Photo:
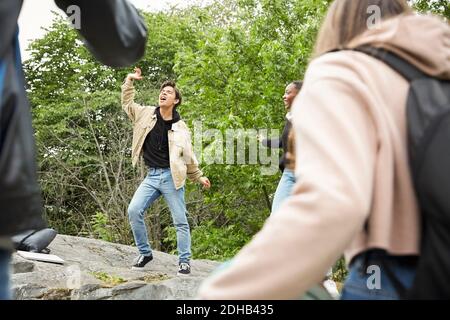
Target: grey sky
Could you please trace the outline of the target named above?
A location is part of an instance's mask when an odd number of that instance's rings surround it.
[[[19,19],[19,27],[20,31],[19,35],[22,54],[22,59],[25,60],[30,56],[25,50],[30,40],[42,37],[46,32],[41,28],[50,26],[53,18],[52,10],[63,13],[55,4],[53,0],[25,0],[22,9]],[[172,6],[184,7],[192,3],[201,4],[208,1],[194,0],[130,0],[137,8],[148,11],[158,11],[170,8]]]

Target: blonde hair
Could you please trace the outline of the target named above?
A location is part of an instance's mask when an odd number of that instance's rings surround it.
[[[347,44],[357,36],[366,31],[368,27],[368,19],[371,12],[367,10],[372,6],[379,8],[381,15],[381,20],[385,20],[402,14],[411,13],[412,9],[408,5],[406,0],[335,0],[330,7],[321,28],[315,45],[314,56],[316,57],[332,50],[345,48]]]

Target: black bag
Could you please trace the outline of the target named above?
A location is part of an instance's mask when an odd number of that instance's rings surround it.
[[[407,290],[394,276],[390,277],[401,298],[412,299],[450,299],[450,149],[450,81],[441,80],[428,76],[406,61],[398,56],[385,50],[364,46],[356,50],[370,55],[384,62],[404,77],[410,84],[407,105],[408,145],[410,167],[415,189],[420,207],[422,222],[420,255],[418,262],[416,275],[412,288]]]
[[[80,10],[80,27],[79,32],[82,36],[86,46],[99,62],[112,67],[124,67],[129,66],[139,60],[144,54],[146,46],[147,36],[147,30],[145,22],[136,9],[131,3],[125,0],[54,0],[58,7],[67,13],[67,9],[71,6],[78,6]]]
[[[26,231],[12,237],[13,244],[16,250],[26,251],[40,253],[48,253],[51,251],[46,247],[53,241],[57,234],[55,230],[50,228],[46,228],[38,231],[32,230]]]

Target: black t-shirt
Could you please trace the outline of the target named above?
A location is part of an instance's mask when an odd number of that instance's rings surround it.
[[[167,121],[163,119],[160,113],[160,108],[158,107],[155,111],[157,117],[157,121],[154,127],[148,134],[145,140],[143,147],[144,152],[143,155],[145,163],[148,167],[153,168],[169,168],[170,166],[169,150],[168,135],[168,131],[172,129],[172,124],[177,122],[181,119],[178,113],[174,108],[173,112],[172,119]]]

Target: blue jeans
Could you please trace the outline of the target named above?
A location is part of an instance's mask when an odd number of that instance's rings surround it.
[[[10,284],[10,262],[11,254],[9,251],[1,250],[0,248],[0,300],[7,300],[11,299]]]
[[[285,169],[280,180],[276,191],[274,197],[272,205],[272,214],[276,212],[281,206],[284,201],[287,198],[291,195],[293,187],[294,186],[296,181],[294,172],[292,170],[286,169]]]
[[[355,258],[350,267],[349,274],[344,286],[341,297],[342,300],[398,300],[400,298],[395,288],[382,265],[379,261],[380,257],[376,254],[366,262],[363,254]],[[393,273],[398,280],[402,283],[405,288],[411,288],[415,276],[416,266],[414,262],[406,261],[407,257],[393,256],[388,256],[384,258],[384,262]],[[408,260],[413,260],[413,257]]]
[[[144,219],[144,215],[149,206],[162,195],[165,199],[169,207],[176,230],[177,238],[177,248],[179,256],[179,262],[189,262],[191,255],[191,243],[190,230],[187,218],[187,213],[184,196],[185,189],[184,186],[180,189],[176,190],[171,173],[170,168],[151,168],[145,178],[136,191],[128,207],[128,216],[136,244],[140,254],[147,256],[152,255],[152,250],[149,243],[147,231]]]

